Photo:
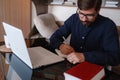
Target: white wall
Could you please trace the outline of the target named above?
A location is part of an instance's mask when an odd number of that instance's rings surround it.
[[[76,12],[77,8],[78,7],[72,6],[63,6],[59,5],[61,6],[55,5],[49,5],[48,8],[48,13],[52,13],[55,17],[56,21],[64,21],[69,17]],[[120,9],[113,9],[103,8],[100,10],[100,14],[101,14],[110,18],[115,22],[117,26],[120,26]]]
[[[108,17],[113,20],[116,24],[118,26],[120,26],[120,9],[114,9],[102,8],[100,12],[100,14]]]

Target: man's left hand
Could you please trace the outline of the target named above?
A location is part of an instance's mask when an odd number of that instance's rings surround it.
[[[84,57],[83,53],[73,52],[67,55],[67,59],[69,62],[74,64],[84,62],[85,61],[85,57]]]

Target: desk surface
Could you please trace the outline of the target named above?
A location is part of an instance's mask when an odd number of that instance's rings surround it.
[[[20,79],[25,80],[64,80],[63,72],[72,67],[73,65],[69,63],[66,61],[65,61],[55,64],[44,67],[43,67],[36,69],[32,70],[18,58],[13,54],[11,55],[14,55],[12,58],[8,72],[7,76],[6,77],[10,80],[16,80],[14,79],[18,80],[22,80]],[[104,80],[120,80],[120,75],[118,75],[114,73],[110,73],[110,75]],[[5,46],[0,46],[0,50],[1,48],[3,53],[4,51],[4,49],[6,54],[6,50]],[[11,51],[9,48],[7,52],[11,52]],[[18,76],[18,77],[16,76],[17,74]]]
[[[12,57],[9,69],[10,69],[8,72],[7,78],[9,78],[9,80],[15,79],[15,78],[17,74],[19,77],[17,80],[21,79],[24,80],[64,80],[63,72],[69,69],[75,65],[73,65],[71,64],[65,60],[65,61],[54,64],[47,66],[46,66],[39,68],[33,70],[29,68],[26,64],[23,64],[25,63],[21,61],[18,57],[13,54],[12,53]],[[120,79],[120,76],[116,74],[112,73],[110,73],[110,75],[106,77],[106,79],[104,80],[116,80]],[[11,71],[15,71],[16,75],[11,73],[14,73]]]
[[[14,79],[10,77],[13,76],[15,77],[13,73],[13,75],[10,74],[14,72],[11,71],[15,71],[16,73],[19,77],[20,78],[23,80],[38,80],[36,79],[41,80],[43,79],[44,80],[50,79],[48,80],[64,80],[63,72],[67,70],[73,66],[75,66],[69,63],[70,62],[65,61],[50,65],[41,67],[36,69],[33,69],[33,70],[29,67],[15,55],[13,53],[12,56],[10,66],[11,66],[10,69],[11,72],[7,72],[10,73],[7,78],[12,79],[10,80]]]

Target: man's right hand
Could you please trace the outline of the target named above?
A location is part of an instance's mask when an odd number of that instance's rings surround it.
[[[61,44],[59,48],[60,50],[63,54],[68,55],[70,53],[75,51],[70,45],[66,44]]]

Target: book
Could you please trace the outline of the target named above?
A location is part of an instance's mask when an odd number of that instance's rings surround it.
[[[103,78],[105,75],[104,67],[99,65],[94,64],[87,62],[83,62],[79,64],[78,64],[75,66],[71,68],[63,73],[65,78],[65,80],[99,80],[103,79]]]
[[[114,4],[105,4],[105,7],[118,7],[118,5]]]
[[[118,4],[120,2],[118,1],[106,1],[106,4]]]
[[[61,4],[61,6],[64,2],[64,0],[54,0],[50,3],[53,4]]]
[[[66,1],[65,0],[64,5],[73,5],[75,4],[71,1]]]
[[[118,0],[112,1],[114,0],[109,0],[105,2],[105,7],[118,7],[120,2]]]

